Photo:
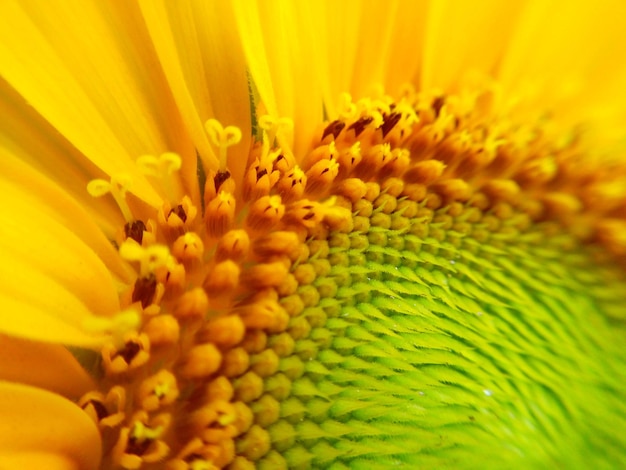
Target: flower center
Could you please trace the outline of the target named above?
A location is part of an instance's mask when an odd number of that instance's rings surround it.
[[[209,120],[206,128],[219,151],[221,167],[207,172],[202,211],[189,197],[169,202],[149,220],[136,220],[124,199],[129,183],[122,178],[90,183],[92,195],[113,194],[127,221],[120,229],[119,254],[137,266],[137,280],[121,297],[125,308],[142,313],[138,331],[103,347],[101,388],[84,396],[79,403],[101,427],[111,467],[136,468],[167,461],[167,468],[325,468],[329,466],[389,468],[392,464],[477,466],[487,454],[498,466],[522,455],[530,464],[566,455],[573,441],[594,447],[599,435],[612,439],[597,421],[602,415],[585,397],[594,396],[611,403],[620,385],[609,368],[598,368],[608,354],[621,356],[610,322],[618,319],[624,290],[623,272],[611,258],[626,247],[618,234],[614,198],[601,202],[594,196],[607,189],[607,180],[596,180],[576,164],[574,144],[555,148],[541,136],[541,128],[524,128],[484,115],[482,95],[431,97],[410,92],[402,98],[352,101],[347,96],[337,119],[324,125],[314,148],[303,158],[295,158],[283,142],[291,122],[264,117],[258,120],[263,139],[252,148],[243,181],[234,181],[228,169],[226,151],[241,138],[239,130]],[[181,161],[168,154],[138,160],[148,174],[168,180]],[[544,444],[555,428],[566,436]]]

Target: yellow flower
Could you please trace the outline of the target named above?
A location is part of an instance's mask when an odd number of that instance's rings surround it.
[[[2,283],[0,290],[0,468],[90,469],[95,468],[239,469],[256,468],[615,468],[626,462],[625,352],[626,178],[623,6],[620,2],[270,1],[11,1],[0,4],[0,107],[3,118],[0,152]]]

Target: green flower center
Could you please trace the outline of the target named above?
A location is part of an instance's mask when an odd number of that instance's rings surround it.
[[[93,181],[89,190],[95,196],[112,193],[128,220],[119,243],[121,256],[138,265],[137,280],[122,296],[124,306],[142,315],[138,332],[102,348],[103,376],[98,388],[79,402],[102,429],[110,466],[132,469],[167,461],[167,468],[382,468],[542,468],[609,467],[624,457],[618,430],[626,429],[622,387],[626,357],[621,347],[625,318],[622,306],[626,284],[621,256],[626,248],[619,233],[619,198],[610,176],[579,166],[575,141],[556,146],[542,136],[540,127],[523,128],[490,116],[481,94],[443,98],[410,93],[399,100],[364,100],[347,104],[335,121],[326,123],[309,155],[297,159],[281,147],[289,121],[264,117],[257,120],[263,137],[251,150],[243,181],[235,181],[227,167],[227,147],[240,141],[239,129],[209,120],[206,129],[220,151],[220,168],[207,171],[202,209],[188,197],[170,202],[143,223],[125,202],[126,180]],[[154,175],[168,175],[181,166],[175,154],[147,156],[140,163]]]

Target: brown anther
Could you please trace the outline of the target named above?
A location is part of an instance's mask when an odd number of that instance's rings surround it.
[[[235,214],[235,208],[236,204],[234,196],[230,193],[222,191],[208,203],[205,212],[205,222],[207,230],[207,234],[211,237],[220,237],[228,231],[234,222]]]
[[[327,125],[323,132],[321,140],[323,141],[328,135],[332,135],[334,139],[338,139],[337,138],[346,125],[344,121],[335,120]]]
[[[279,261],[275,262],[258,264],[250,267],[243,272],[241,276],[241,281],[242,285],[249,289],[256,290],[268,287],[276,287],[280,285],[288,272],[288,268],[285,263]]]
[[[124,388],[120,386],[113,386],[105,396],[101,392],[95,391],[87,392],[77,403],[99,427],[114,427],[120,424],[124,420],[125,416],[126,392]]]
[[[126,341],[123,347],[117,349],[113,344],[108,344],[103,347],[101,353],[105,370],[109,375],[117,374],[135,369],[146,363],[149,358],[150,345],[148,337],[144,334],[138,335],[131,335]]]
[[[208,313],[209,303],[207,295],[202,288],[197,287],[183,294],[179,299],[173,314],[178,318],[202,318]]]
[[[177,399],[179,392],[176,377],[168,370],[162,369],[154,375],[144,380],[139,387],[137,391],[137,400],[145,411],[154,411],[158,409],[171,404]]]
[[[159,222],[170,228],[178,229],[187,226],[194,221],[197,214],[197,208],[192,204],[191,200],[188,196],[184,196],[180,204],[173,207],[167,201],[159,212]]]
[[[387,135],[395,126],[400,120],[402,116],[400,113],[393,112],[388,115],[383,113],[383,119],[384,121],[380,128],[382,131],[382,136],[384,139]]]
[[[272,169],[273,161],[260,162],[257,158],[246,172],[244,179],[244,186],[243,197],[245,202],[253,201],[259,198],[270,194],[270,191],[278,181],[280,177],[280,172]]]
[[[228,295],[234,291],[239,284],[239,279],[241,270],[238,264],[230,260],[225,260],[215,265],[207,275],[204,281],[203,286],[209,297],[218,297]]]
[[[182,222],[182,223],[186,222],[187,218],[187,215],[183,206],[179,204],[180,205],[178,205],[171,209],[168,215],[168,220],[172,215],[176,215]]]
[[[306,199],[302,199],[288,206],[283,222],[290,223],[304,226],[310,229],[321,222],[323,215],[320,209],[319,203],[313,202]]]
[[[151,346],[155,347],[172,345],[178,342],[180,332],[180,328],[177,320],[172,315],[158,315],[149,319],[143,328],[143,332],[149,337]]]
[[[275,158],[272,164],[272,168],[273,170],[283,174],[288,172],[294,167],[294,162],[282,153]]]
[[[213,178],[214,188],[215,194],[218,194],[221,188],[223,183],[230,178],[231,174],[228,170],[224,170],[226,171],[217,171],[214,177]]]
[[[141,245],[143,240],[143,235],[146,230],[146,226],[143,221],[139,220],[134,220],[136,221],[126,223],[124,227],[124,231],[126,238],[130,238],[134,240]]]
[[[178,260],[182,262],[202,259],[204,252],[204,245],[201,238],[195,232],[187,232],[176,239],[172,247],[172,253]]]
[[[93,410],[91,414],[95,414],[95,422],[99,422],[109,416],[109,412],[103,403],[99,400],[91,399],[81,407],[89,413],[88,407]]]
[[[307,182],[305,190],[308,195],[319,196],[325,193],[337,176],[339,171],[339,166],[336,160],[331,158],[318,161],[306,172]]]
[[[354,130],[355,136],[357,138],[374,119],[372,117],[366,116],[368,117],[364,117],[360,118],[355,122],[348,127],[348,130]]]
[[[276,195],[272,196],[265,196],[260,198],[251,205],[246,221],[247,226],[251,229],[257,231],[264,231],[268,229],[273,228],[280,222],[285,213],[285,207],[282,203],[280,196]]]
[[[280,178],[277,184],[277,191],[285,203],[287,203],[298,200],[303,196],[307,182],[307,175],[297,166],[290,170]]]
[[[446,98],[443,96],[438,96],[433,99],[431,106],[434,112],[435,117],[438,117],[443,106],[444,106]]]
[[[242,261],[247,255],[250,247],[250,241],[248,233],[246,230],[239,229],[229,231],[221,237],[217,245],[215,257],[218,262],[227,259],[231,259],[236,262]]]
[[[142,278],[137,278],[134,285],[132,296],[132,302],[141,302],[142,308],[146,308],[153,303],[153,302],[157,288],[157,281],[154,275]]]
[[[240,343],[243,339],[245,332],[245,326],[242,319],[236,314],[212,319],[205,324],[203,328],[199,333],[198,337],[200,341],[211,342],[224,349],[232,347]]]

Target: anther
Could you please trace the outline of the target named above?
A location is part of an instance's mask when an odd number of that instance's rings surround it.
[[[251,229],[259,232],[276,226],[285,214],[285,207],[282,203],[280,196],[275,195],[273,196],[265,196],[260,198],[251,205],[246,221],[246,225]]]
[[[334,139],[338,139],[337,138],[346,125],[344,121],[336,120],[327,125],[328,126],[324,129],[321,140],[323,141],[328,135],[332,135]]]
[[[349,147],[340,151],[338,156],[337,161],[339,165],[339,174],[344,176],[348,176],[352,171],[360,163],[362,159],[361,146],[361,142],[357,141]]]
[[[141,277],[136,279],[132,294],[132,302],[140,302],[142,307],[144,309],[153,303],[157,289],[157,281],[153,274],[146,277]]]
[[[306,193],[310,196],[319,196],[325,193],[329,189],[331,184],[335,179],[339,172],[339,165],[335,159],[331,158],[317,161],[306,173],[307,180],[306,189]]]
[[[222,261],[226,259],[231,259],[236,262],[242,261],[248,254],[250,243],[248,232],[245,230],[238,229],[229,231],[221,237],[218,243],[215,256],[217,261]]]
[[[124,388],[120,386],[114,386],[107,392],[106,396],[97,391],[88,392],[79,400],[78,405],[87,412],[91,419],[101,427],[115,427],[121,423],[125,417],[126,392]]]
[[[173,206],[168,202],[164,203],[163,207],[159,212],[159,222],[171,228],[178,228],[187,227],[194,221],[197,214],[197,208],[192,204],[191,200],[188,196],[184,196],[180,204]]]
[[[235,208],[236,202],[234,196],[230,193],[222,191],[208,204],[205,213],[205,222],[207,230],[207,234],[211,237],[219,237],[223,235],[229,230],[233,223],[235,218]]]
[[[194,232],[188,232],[176,239],[172,246],[172,254],[181,262],[197,260],[201,260],[204,253],[204,245],[201,238]]]
[[[303,170],[297,166],[296,166],[279,179],[277,185],[277,190],[278,192],[286,203],[300,199],[304,193],[305,188],[307,184],[307,177]]]
[[[138,244],[142,244],[144,232],[147,230],[146,226],[143,221],[139,220],[133,220],[135,221],[125,223],[124,229],[125,237],[135,240]]]
[[[117,175],[111,177],[110,182],[102,179],[95,179],[89,182],[87,186],[87,190],[92,197],[101,197],[109,193],[112,195],[127,223],[131,223],[135,220],[126,200],[126,192],[130,189],[132,181],[128,175]]]
[[[144,334],[138,335],[129,335],[124,345],[119,348],[112,344],[108,344],[103,347],[101,353],[105,370],[108,375],[113,375],[118,374],[138,368],[147,362],[149,358],[150,345],[148,337]]]
[[[227,151],[228,147],[235,145],[241,141],[242,135],[241,130],[235,126],[228,126],[224,128],[220,122],[215,119],[209,119],[205,124],[205,128],[214,146],[219,148],[219,171],[223,172],[227,172]]]

